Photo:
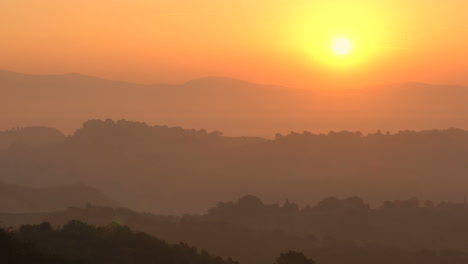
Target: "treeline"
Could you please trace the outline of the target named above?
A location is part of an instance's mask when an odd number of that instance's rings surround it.
[[[337,239],[357,241],[361,243],[375,243],[405,248],[451,249],[468,251],[468,205],[464,203],[441,202],[437,203],[429,200],[423,201],[413,198],[404,200],[386,201],[376,207],[372,208],[359,197],[352,197],[344,199],[333,197],[326,198],[313,205],[300,206],[287,200],[282,204],[266,204],[257,197],[249,195],[234,202],[219,203],[216,207],[209,209],[208,213],[202,217],[208,221],[223,222],[256,230],[272,232],[278,230],[285,233],[300,236],[311,234],[320,237],[332,237]]]
[[[61,228],[54,230],[48,222],[37,225],[24,225],[13,232],[0,229],[0,262],[8,264],[29,264],[46,263],[50,264],[57,263],[84,264],[103,263],[128,264],[133,263],[196,264],[234,264],[238,263],[230,259],[224,259],[208,254],[206,250],[199,251],[195,248],[182,243],[171,245],[159,239],[140,232],[133,232],[130,228],[113,223],[100,227],[96,227],[77,221],[70,221]]]
[[[254,193],[270,201],[280,201],[287,197],[301,203],[316,201],[331,194],[343,197],[359,194],[374,205],[385,200],[416,196],[424,200],[462,201],[467,192],[468,182],[466,160],[468,156],[468,132],[460,129],[421,131],[403,131],[395,134],[378,132],[366,135],[356,132],[331,132],[326,134],[296,133],[277,137],[272,140],[248,137],[225,137],[221,133],[160,126],[151,126],[139,122],[103,120],[93,120],[87,122],[72,135],[49,144],[32,147],[25,144],[14,144],[9,148],[0,150],[0,180],[21,185],[51,186],[79,182],[98,189],[120,204],[133,209],[168,214],[195,213],[200,212],[214,201],[235,199],[246,193]]]
[[[28,147],[42,146],[59,142],[65,140],[65,135],[56,129],[43,127],[26,127],[24,128],[17,128],[11,129],[4,131],[0,131],[0,149],[3,149],[13,147],[17,145],[30,146]]]
[[[73,184],[50,187],[36,188],[7,184],[0,181],[0,212],[19,213],[47,212],[64,210],[71,206],[78,207],[82,207],[89,203],[105,206],[115,207],[119,205],[94,188],[80,184]]]
[[[36,214],[0,214],[0,221],[8,225],[33,224],[47,221],[56,226],[63,225],[74,219],[101,226],[114,222],[148,233],[172,243],[184,242],[223,257],[230,257],[246,264],[272,263],[279,254],[287,249],[305,253],[319,263],[331,264],[346,263],[359,263],[366,264],[381,263],[385,264],[466,263],[468,259],[467,247],[468,243],[468,218],[464,204],[441,203],[436,205],[429,202],[420,205],[416,199],[386,202],[377,208],[371,208],[359,198],[355,197],[345,199],[327,198],[312,206],[301,206],[289,201],[282,204],[265,204],[255,196],[246,196],[235,202],[221,203],[204,215],[166,216],[135,212],[130,209],[89,206],[83,209],[71,208],[63,212]]]
[[[58,256],[44,253],[40,251],[36,245],[30,242],[20,240],[10,231],[4,228],[0,228],[0,262],[8,264],[64,264],[69,263],[64,259]]]

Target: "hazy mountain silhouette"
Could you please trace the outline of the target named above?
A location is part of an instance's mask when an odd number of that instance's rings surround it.
[[[4,183],[0,182],[0,212],[6,213],[37,212],[46,212],[62,210],[71,206],[83,206],[89,203],[110,206],[117,206],[118,204],[105,195],[93,188],[84,185],[78,184],[44,188],[33,188]]]
[[[322,132],[332,130],[353,130],[370,131],[378,129],[400,130],[405,129],[427,129],[453,127],[467,128],[468,114],[468,88],[460,86],[422,84],[418,83],[405,83],[377,86],[356,90],[333,91],[323,87],[311,87],[311,90],[301,90],[269,85],[261,85],[234,79],[217,77],[202,78],[178,85],[146,85],[108,80],[76,74],[54,75],[29,75],[0,71],[0,91],[3,95],[0,99],[0,128],[30,125],[48,125],[70,132],[79,127],[80,122],[89,118],[103,118],[143,120],[171,125],[219,130],[231,135],[255,135],[270,136],[276,132],[311,130]]]
[[[44,127],[25,127],[23,128],[17,128],[4,131],[0,131],[0,149],[11,147],[13,145],[27,145],[31,147],[37,147],[50,144],[57,143],[66,139],[63,133],[56,129]]]
[[[85,208],[70,208],[61,212],[26,214],[0,214],[0,220],[5,225],[18,227],[24,224],[37,224],[46,221],[55,226],[63,226],[73,219],[99,226],[105,226],[110,223],[124,225],[160,238],[172,243],[184,242],[223,257],[231,257],[245,264],[264,263],[271,263],[280,252],[287,250],[295,250],[303,252],[319,263],[361,263],[365,264],[380,263],[403,263],[407,264],[428,263],[446,264],[453,263],[464,263],[468,260],[467,209],[463,204],[445,203],[436,204],[427,201],[421,206],[416,199],[388,201],[376,208],[370,208],[364,201],[357,197],[342,199],[331,197],[322,200],[316,204],[300,207],[296,203],[287,201],[281,204],[265,204],[259,198],[250,195],[233,202],[221,202],[204,215],[164,216],[136,212],[128,209],[101,207],[89,205]]]
[[[468,131],[457,129],[418,131],[402,131],[396,134],[377,132],[366,135],[359,132],[340,131],[324,134],[302,133],[278,134],[274,140],[251,137],[228,137],[219,132],[208,132],[204,130],[189,130],[178,127],[152,126],[139,122],[103,120],[90,120],[72,135],[62,141],[37,147],[20,144],[0,151],[0,180],[27,186],[51,186],[80,182],[98,189],[124,205],[133,209],[169,213],[182,213],[199,212],[215,200],[229,200],[248,192],[255,193],[270,201],[279,201],[287,197],[300,202],[314,201],[328,195],[349,196],[357,194],[374,204],[390,199],[417,196],[423,199],[454,201],[461,201],[466,194],[468,184],[466,160],[468,153]]]

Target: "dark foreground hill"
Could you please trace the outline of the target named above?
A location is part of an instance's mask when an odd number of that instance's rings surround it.
[[[424,200],[449,201],[462,201],[468,190],[468,131],[457,129],[418,131],[403,131],[394,134],[378,132],[369,134],[345,131],[316,134],[308,132],[279,135],[273,140],[248,137],[227,137],[218,132],[208,132],[204,130],[189,130],[178,127],[152,126],[137,122],[104,120],[92,120],[87,122],[72,135],[59,142],[33,147],[23,144],[0,150],[0,180],[26,186],[53,186],[78,182],[98,189],[124,206],[134,209],[168,214],[200,212],[215,201],[235,199],[247,193],[256,193],[268,202],[278,202],[288,198],[303,204],[313,202],[330,195],[349,197],[358,194],[372,205],[379,204],[384,201],[416,196]]]
[[[4,183],[0,182],[0,212],[6,213],[39,212],[47,212],[63,210],[71,206],[84,206],[88,203],[96,204],[104,206],[118,206],[118,204],[105,195],[93,188],[80,184],[66,185],[44,188],[34,188]]]
[[[149,263],[166,264],[234,264],[238,263],[229,259],[225,260],[184,244],[171,245],[159,239],[140,232],[134,232],[127,227],[116,224],[112,224],[102,227],[96,227],[77,221],[72,221],[57,229],[53,229],[47,222],[39,225],[27,225],[20,227],[17,231],[10,233],[4,230],[0,230],[0,259],[3,264],[39,264],[43,263],[98,264],[107,263],[120,264]]]
[[[220,203],[203,215],[186,215],[182,217],[162,216],[145,213],[138,213],[130,210],[91,206],[83,209],[73,208],[60,212],[36,214],[0,214],[0,220],[7,226],[19,226],[23,224],[36,224],[46,221],[55,226],[61,226],[74,219],[101,226],[113,222],[127,225],[135,230],[142,231],[173,243],[184,242],[209,251],[223,257],[232,257],[244,264],[270,264],[282,251],[291,250],[303,252],[319,263],[331,264],[350,263],[370,264],[377,263],[387,264],[468,263],[468,209],[462,204],[441,203],[437,204],[427,201],[421,206],[416,199],[385,202],[380,208],[372,209],[357,197],[345,199],[327,198],[315,205],[300,208],[297,204],[288,201],[283,204],[265,204],[256,197],[247,196],[235,202]]]

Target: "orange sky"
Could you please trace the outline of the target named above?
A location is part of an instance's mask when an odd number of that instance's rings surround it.
[[[468,0],[393,0],[389,1],[279,0],[98,0],[1,0],[0,5],[0,69],[29,73],[61,73],[76,72],[108,78],[148,83],[179,83],[194,78],[211,75],[228,76],[258,82],[279,84],[293,87],[313,88],[358,87],[382,83],[413,81],[468,84],[468,77],[463,77],[468,71],[468,20],[466,16]],[[336,36],[348,38],[353,44],[353,51],[348,56],[338,57],[331,52],[330,41]]]

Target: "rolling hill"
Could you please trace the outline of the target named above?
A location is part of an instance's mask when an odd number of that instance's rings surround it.
[[[388,85],[382,85],[353,90],[328,90],[324,87],[312,87],[309,91],[276,86],[256,84],[234,79],[218,77],[210,77],[193,80],[179,85],[147,85],[107,80],[76,74],[54,75],[29,75],[0,71],[0,130],[18,126],[31,126],[44,125],[58,128],[68,133],[79,127],[82,121],[92,118],[102,118],[141,120],[152,123],[222,131],[228,135],[251,135],[271,137],[276,132],[302,131],[307,130],[322,132],[333,130],[350,130],[373,131],[377,130],[428,129],[453,127],[468,128],[468,107],[465,103],[468,99],[468,88],[463,86],[433,85],[418,83],[403,83]]]
[[[389,199],[414,196],[437,201],[461,201],[465,195],[468,184],[466,160],[468,153],[468,130],[453,129],[418,131],[404,131],[397,133],[375,133],[367,134],[345,131],[318,134],[309,132],[284,134],[278,134],[274,140],[252,137],[229,137],[215,131],[183,129],[179,127],[151,126],[141,122],[107,120],[89,120],[71,136],[60,142],[39,147],[20,145],[0,151],[0,180],[26,186],[53,186],[80,182],[98,189],[122,204],[137,210],[174,214],[199,212],[215,200],[228,199],[248,193],[255,193],[270,201],[277,201],[289,198],[301,202],[312,201],[331,194],[339,196],[352,196],[358,194],[373,204]]]
[[[117,206],[118,204],[105,195],[93,188],[80,184],[56,186],[57,187],[39,188],[34,188],[4,183],[0,182],[0,212],[6,213],[39,212],[47,212],[63,210],[71,206],[83,206],[89,203],[110,206]]]

